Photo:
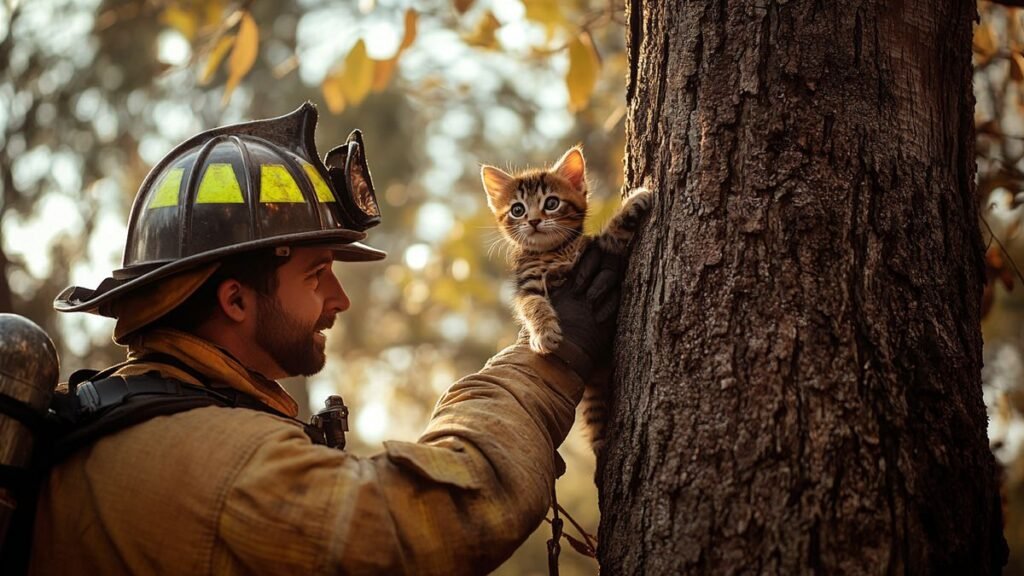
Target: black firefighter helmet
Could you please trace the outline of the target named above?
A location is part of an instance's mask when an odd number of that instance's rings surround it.
[[[54,307],[59,312],[89,312],[114,317],[110,304],[118,297],[172,275],[246,251],[283,246],[315,246],[331,248],[337,261],[367,261],[384,259],[386,253],[357,242],[365,237],[365,230],[381,222],[360,131],[353,131],[346,143],[331,150],[322,163],[317,156],[314,139],[317,111],[308,101],[289,115],[222,127],[203,132],[177,146],[152,169],[138,190],[130,215],[122,268],[115,271],[95,289],[71,286],[55,298]]]

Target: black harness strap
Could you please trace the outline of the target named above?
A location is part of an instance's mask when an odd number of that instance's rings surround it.
[[[27,574],[38,493],[49,470],[79,450],[109,435],[159,417],[211,406],[247,409],[268,413],[299,423],[314,444],[326,444],[323,431],[280,412],[253,397],[235,389],[192,384],[160,375],[156,370],[139,375],[113,376],[114,372],[127,365],[146,363],[164,364],[177,368],[205,385],[209,378],[172,356],[163,354],[151,354],[101,370],[80,370],[71,375],[67,392],[54,393],[48,415],[44,418],[20,404],[0,395],[0,412],[16,419],[32,429],[38,444],[34,450],[35,460],[28,469],[0,465],[0,487],[12,488],[18,496],[18,503],[5,541],[0,542],[0,574]]]
[[[55,437],[51,452],[53,459],[51,465],[59,462],[81,448],[101,438],[160,416],[170,415],[210,406],[248,409],[268,413],[298,423],[314,443],[325,444],[324,436],[320,430],[287,415],[238,390],[194,385],[162,376],[155,372],[130,376],[112,376],[97,380],[90,380],[77,384],[74,395],[68,394],[63,407],[56,403],[58,419],[64,421],[63,430]]]
[[[114,377],[86,383],[78,389],[86,394],[77,398],[84,416],[74,424],[65,426],[65,430],[57,435],[51,447],[49,465],[53,466],[84,447],[93,443],[99,439],[158,417],[210,406],[230,406],[229,402],[216,397],[211,393],[174,381],[148,375],[125,377]]]

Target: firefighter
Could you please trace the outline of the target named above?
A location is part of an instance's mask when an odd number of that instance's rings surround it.
[[[59,312],[85,312],[116,318],[114,340],[127,348],[127,362],[79,379],[71,391],[83,409],[102,415],[163,394],[202,394],[217,399],[197,408],[132,419],[70,450],[49,473],[38,500],[29,571],[35,574],[473,574],[489,572],[506,559],[541,522],[549,505],[556,465],[554,451],[565,438],[594,360],[609,355],[623,267],[621,260],[593,249],[583,257],[571,282],[551,295],[563,325],[564,343],[554,355],[540,357],[521,342],[498,353],[480,371],[455,383],[441,398],[419,442],[385,442],[382,454],[363,459],[319,443],[316,433],[296,420],[297,404],[275,380],[319,371],[325,363],[325,331],[351,304],[331,266],[334,261],[378,261],[386,254],[361,243],[367,229],[381,220],[359,133],[319,161],[312,139],[317,111],[308,103],[287,116],[214,129],[183,142],[156,165],[140,187],[130,215],[123,266],[95,288],[69,287],[54,302]]]

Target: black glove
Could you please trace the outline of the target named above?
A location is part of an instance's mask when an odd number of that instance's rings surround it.
[[[565,283],[551,294],[551,302],[557,314],[563,337],[562,342],[553,354],[569,364],[583,379],[587,378],[600,358],[609,358],[615,333],[616,323],[621,294],[620,289],[627,263],[627,256],[604,252],[593,242],[580,258]]]

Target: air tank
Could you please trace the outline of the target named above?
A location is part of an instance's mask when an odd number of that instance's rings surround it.
[[[16,473],[29,468],[36,439],[31,425],[41,422],[47,410],[59,377],[59,363],[55,347],[46,332],[33,322],[19,315],[0,313],[0,465],[7,467],[7,471]],[[0,485],[0,545],[6,540],[7,530],[18,504],[16,493],[7,487]],[[0,478],[12,476],[4,473]]]

